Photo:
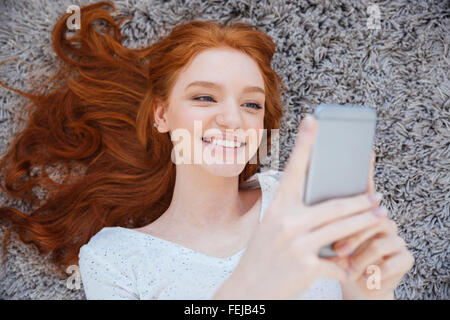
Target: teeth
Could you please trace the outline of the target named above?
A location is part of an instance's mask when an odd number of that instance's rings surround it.
[[[212,139],[212,142],[210,138],[203,137],[202,140],[206,142],[207,142],[224,147],[233,148],[238,148],[242,146],[242,143],[240,142],[235,142],[231,141],[223,140]]]

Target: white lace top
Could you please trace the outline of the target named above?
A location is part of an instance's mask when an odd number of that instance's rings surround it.
[[[227,258],[213,257],[188,248],[176,243],[126,228],[118,227],[105,227],[92,237],[89,242],[81,247],[79,253],[79,264],[82,283],[87,299],[191,299],[195,300],[204,299],[211,299],[217,289],[232,273],[245,249]],[[273,170],[269,170],[260,173],[256,173],[244,183],[243,188],[262,188],[262,206],[260,216],[261,221],[268,205],[272,200],[283,172]],[[318,278],[313,284],[299,299],[342,299],[342,293],[340,283],[336,280],[324,278]]]

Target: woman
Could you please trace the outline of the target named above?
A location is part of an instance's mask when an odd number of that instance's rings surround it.
[[[373,198],[374,186],[370,180],[367,195],[331,200],[307,208],[299,201],[308,158],[316,130],[313,120],[299,132],[295,147],[284,172],[275,171],[257,172],[261,160],[258,150],[263,142],[270,149],[272,129],[277,129],[282,114],[281,91],[283,84],[280,77],[270,67],[275,45],[269,36],[246,24],[223,26],[209,22],[195,21],[177,26],[167,37],[144,49],[129,49],[121,45],[119,25],[104,7],[111,4],[100,3],[81,8],[81,30],[69,39],[66,35],[66,15],[59,20],[53,32],[55,51],[64,63],[51,81],[54,85],[50,94],[29,94],[13,89],[31,99],[34,109],[27,126],[15,139],[0,163],[5,179],[3,190],[10,195],[30,200],[38,207],[29,216],[8,207],[0,208],[1,219],[10,222],[24,242],[34,242],[43,253],[51,253],[54,263],[61,267],[75,263],[79,264],[87,299],[294,299],[298,298],[355,299],[393,299],[393,290],[414,261],[401,238],[397,236],[394,222],[378,212],[379,199]],[[317,256],[319,247],[332,241],[349,244],[336,258],[322,259]],[[364,277],[368,267],[378,264],[382,276],[380,290],[370,290]],[[62,183],[56,183],[46,175],[45,165],[61,162],[68,171]],[[49,195],[45,205],[36,204],[31,188],[37,185],[48,187]],[[31,176],[31,169],[40,166],[41,175],[24,182],[21,175]],[[85,170],[80,176],[69,174],[78,164]],[[267,141],[262,140],[261,130],[266,130]],[[174,143],[182,135],[181,144]]]

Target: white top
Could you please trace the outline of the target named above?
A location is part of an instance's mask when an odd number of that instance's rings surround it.
[[[134,230],[120,227],[105,227],[92,237],[89,242],[81,247],[79,253],[79,263],[81,278],[87,299],[189,299],[196,300],[211,299],[217,289],[232,273],[245,249],[227,258],[213,257],[188,248],[176,243]],[[271,201],[279,184],[282,172],[273,170],[269,170],[260,173],[256,173],[243,184],[243,188],[262,188],[262,206],[260,216],[261,221],[268,205]],[[298,299],[342,299],[342,293],[339,281],[325,278],[317,278],[313,285]]]

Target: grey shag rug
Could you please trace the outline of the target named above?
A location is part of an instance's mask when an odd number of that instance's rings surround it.
[[[389,209],[390,215],[399,225],[399,232],[414,255],[416,263],[395,291],[395,299],[448,299],[450,278],[449,239],[449,210],[450,88],[449,77],[450,9],[447,1],[378,1],[380,29],[369,28],[378,26],[377,21],[368,21],[370,1],[260,1],[238,0],[184,1],[116,0],[115,4],[120,15],[129,15],[133,18],[122,26],[126,46],[139,47],[150,44],[169,33],[174,25],[193,19],[224,21],[232,20],[250,22],[268,33],[278,45],[272,66],[282,76],[288,90],[283,96],[285,112],[280,131],[280,170],[284,167],[291,151],[300,120],[322,102],[375,106],[379,117],[375,144],[376,158],[375,177],[376,189],[384,194],[383,204]],[[9,85],[26,91],[30,89],[28,78],[42,83],[42,76],[52,75],[55,59],[50,40],[51,31],[56,19],[72,4],[81,5],[93,2],[69,0],[1,0],[0,5],[0,60],[13,56],[20,58],[0,66],[0,78]],[[83,289],[73,288],[53,273],[46,256],[40,255],[34,245],[25,245],[17,240],[15,233],[8,248],[8,261],[0,270],[0,299],[85,299]],[[4,153],[13,136],[20,128],[13,115],[26,101],[16,94],[0,87],[0,154]],[[8,200],[6,204],[28,212],[32,209],[16,201]],[[0,236],[2,239],[6,227],[1,225]],[[0,194],[0,201],[4,201],[4,194]]]

